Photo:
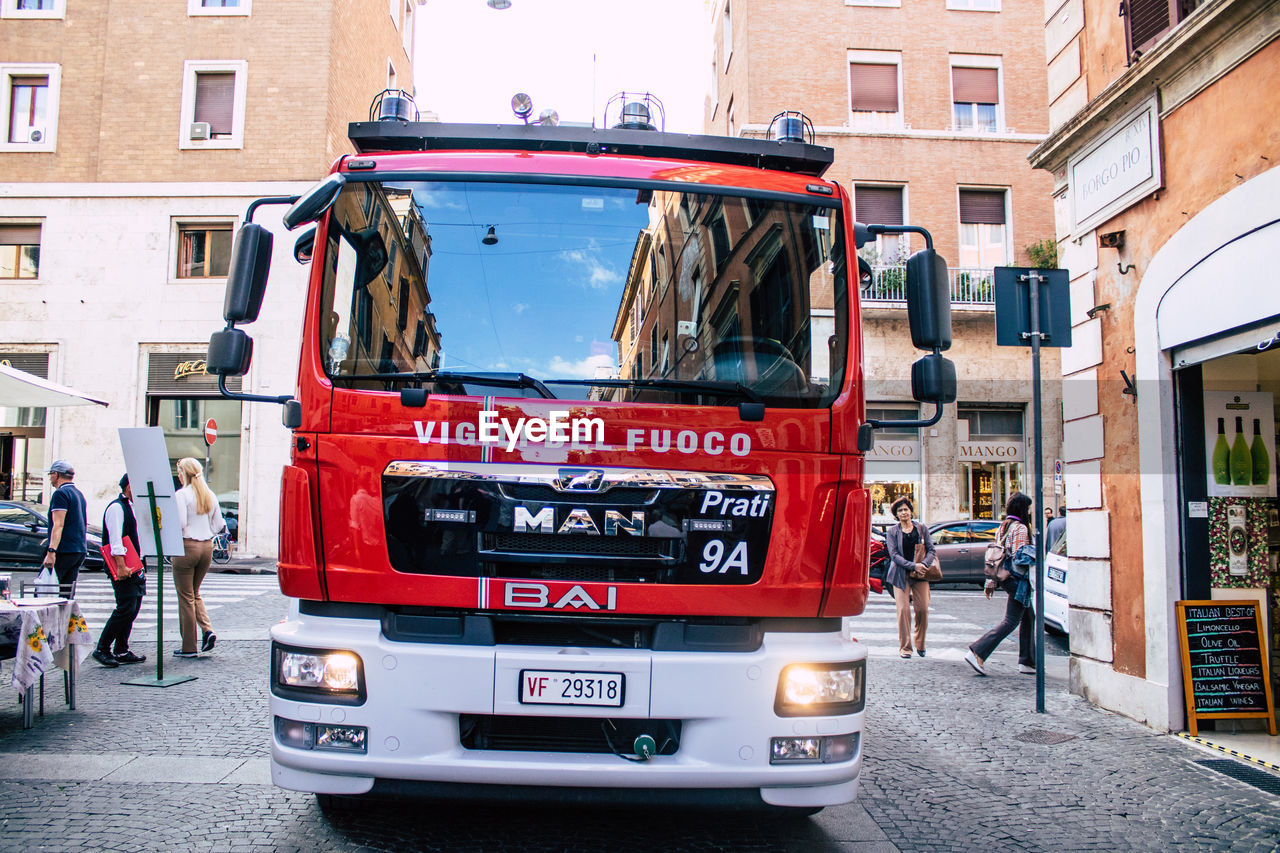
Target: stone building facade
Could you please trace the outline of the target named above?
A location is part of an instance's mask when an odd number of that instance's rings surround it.
[[[308,4],[202,0],[122,6],[102,0],[4,0],[0,17],[0,287],[7,310],[0,315],[0,359],[106,400],[109,407],[0,411],[0,487],[8,497],[47,499],[43,473],[55,457],[73,461],[93,519],[113,496],[123,465],[117,428],[162,425],[170,456],[204,456],[203,424],[212,417],[219,437],[209,452],[209,481],[227,508],[238,513],[241,549],[270,556],[276,552],[280,466],[288,459],[288,436],[275,405],[222,400],[202,364],[209,337],[218,327],[232,236],[256,197],[296,195],[321,178],[336,158],[351,151],[346,124],[368,119],[371,100],[385,88],[412,88],[413,30],[422,0],[317,0]],[[294,239],[280,227],[281,206],[262,207],[253,219],[276,231],[272,282],[255,335],[255,359],[242,387],[254,393],[289,394],[295,383],[302,304],[309,269],[292,261]]]

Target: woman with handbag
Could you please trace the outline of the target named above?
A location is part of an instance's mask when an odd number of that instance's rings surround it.
[[[903,497],[893,503],[891,511],[899,523],[886,530],[886,544],[889,560],[885,581],[893,590],[896,607],[901,658],[908,659],[912,656],[913,640],[916,653],[922,657],[926,654],[925,645],[930,597],[929,576],[941,579],[935,547],[927,528],[913,517],[913,505],[909,498]],[[913,610],[915,619],[914,632],[912,624]]]
[[[985,664],[991,653],[1015,628],[1019,628],[1019,673],[1035,674],[1034,613],[1031,597],[1030,569],[1034,568],[1034,557],[1030,558],[1033,566],[1026,566],[1024,547],[1030,547],[1032,542],[1031,517],[1032,498],[1025,494],[1016,491],[1008,500],[1004,519],[999,529],[997,541],[1004,547],[1003,567],[996,578],[988,578],[984,587],[984,595],[990,600],[997,588],[1004,590],[1009,596],[1003,620],[969,647],[964,659],[980,677],[986,675]],[[1021,551],[1023,559],[1015,560]]]

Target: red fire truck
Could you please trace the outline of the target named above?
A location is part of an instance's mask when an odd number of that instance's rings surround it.
[[[866,649],[842,632],[842,617],[861,613],[866,599],[870,506],[862,469],[878,423],[865,418],[856,246],[892,228],[855,224],[845,189],[821,177],[833,158],[799,114],[781,114],[771,140],[674,135],[653,128],[645,98],[623,99],[621,121],[607,129],[538,125],[455,125],[407,121],[401,104],[349,129],[357,154],[340,158],[327,179],[302,197],[255,201],[236,240],[224,309],[226,328],[212,336],[207,362],[230,398],[281,402],[294,446],[282,479],[279,585],[292,602],[290,617],[271,629],[272,772],[277,786],[316,793],[327,809],[367,793],[764,805],[805,813],[855,798],[862,757]],[[283,224],[305,230],[294,251],[310,268],[296,395],[282,398],[229,393],[224,379],[247,372],[253,343],[239,326],[259,317],[273,234],[251,220],[259,204],[291,204]],[[929,247],[909,260],[906,292],[913,342],[928,353],[912,369],[914,396],[935,406],[932,424],[955,395],[945,264]]]

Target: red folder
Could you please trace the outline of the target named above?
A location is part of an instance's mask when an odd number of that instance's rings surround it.
[[[124,541],[126,552],[124,556],[125,567],[135,573],[144,567],[143,561],[127,537]],[[100,545],[100,551],[104,559],[105,569],[113,581],[119,580],[114,556],[111,552],[111,548],[109,544]]]

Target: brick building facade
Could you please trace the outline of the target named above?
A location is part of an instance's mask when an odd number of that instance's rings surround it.
[[[232,235],[254,197],[296,195],[320,178],[338,156],[352,151],[346,136],[347,122],[367,119],[371,100],[385,88],[412,88],[413,30],[421,0],[317,0],[311,3],[198,0],[123,6],[102,0],[1,0],[0,18],[0,286],[8,309],[0,318],[0,359],[105,399],[108,409],[0,410],[0,487],[5,497],[44,498],[43,472],[54,458],[70,459],[94,518],[112,496],[123,465],[116,428],[146,425],[164,426],[170,456],[205,456],[201,427],[210,416],[218,421],[219,439],[210,452],[209,481],[228,508],[239,511],[242,549],[275,554],[279,468],[287,459],[287,437],[276,406],[223,401],[201,366],[210,333],[221,325],[221,304]],[[301,303],[307,269],[292,262],[293,239],[278,225],[282,207],[265,207],[254,218],[277,232],[271,287],[255,337],[255,360],[243,388],[257,393],[288,394],[295,384]]]
[[[1015,489],[1032,493],[1031,363],[1027,350],[994,347],[993,267],[1032,264],[1026,246],[1054,241],[1049,177],[1030,169],[1025,158],[1048,132],[1046,75],[1040,10],[1006,0],[818,0],[717,0],[712,6],[712,88],[705,119],[706,132],[762,137],[775,113],[801,110],[815,125],[816,143],[836,149],[835,163],[825,176],[840,181],[853,195],[858,220],[925,226],[950,265],[955,343],[950,354],[959,375],[959,400],[932,429],[880,435],[867,469],[878,511],[902,493],[914,497],[918,515],[930,522],[999,517],[1005,498]],[[867,400],[873,416],[913,416],[919,409],[910,398],[910,364],[917,356],[907,334],[901,260],[924,243],[917,235],[883,239],[862,251],[875,273],[861,293]],[[1061,438],[1059,382],[1044,382],[1045,471],[1051,475]],[[1045,381],[1058,377],[1057,351],[1046,349],[1041,373]],[[1047,478],[1036,503],[1055,505],[1053,482]]]

